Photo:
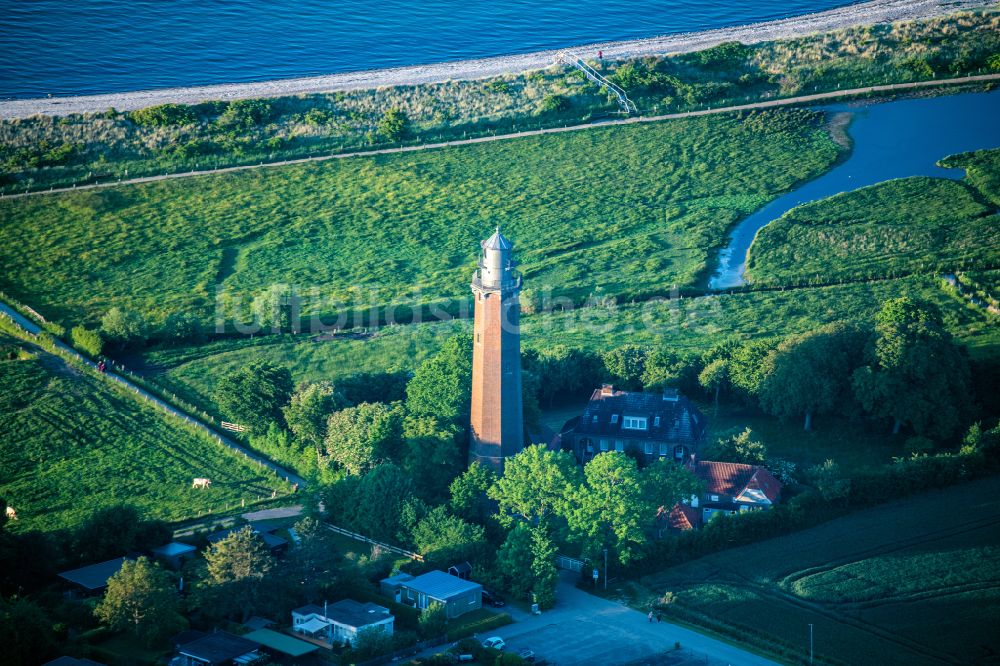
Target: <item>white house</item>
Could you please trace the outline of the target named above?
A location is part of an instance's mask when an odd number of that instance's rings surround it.
[[[371,628],[392,635],[394,627],[394,617],[388,609],[372,603],[362,603],[347,599],[331,604],[318,605],[311,604],[292,610],[292,627],[294,631],[330,644],[339,643],[353,644],[361,630]]]

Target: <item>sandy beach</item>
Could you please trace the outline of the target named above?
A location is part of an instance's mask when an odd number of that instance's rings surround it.
[[[831,10],[773,21],[700,32],[684,33],[630,41],[589,44],[556,51],[543,51],[526,54],[309,77],[258,82],[161,89],[99,95],[11,100],[0,100],[0,119],[21,118],[39,114],[60,115],[105,111],[109,108],[126,111],[167,103],[191,104],[211,100],[279,97],[291,95],[433,83],[451,80],[472,80],[544,68],[554,63],[561,51],[589,58],[602,51],[606,59],[621,59],[701,50],[726,41],[751,43],[802,36],[855,26],[925,18],[996,4],[991,0],[874,0]]]

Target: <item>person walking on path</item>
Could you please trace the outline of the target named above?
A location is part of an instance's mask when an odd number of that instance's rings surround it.
[[[650,610],[647,617],[648,617],[648,622],[652,623],[653,619],[653,612],[654,611]]]

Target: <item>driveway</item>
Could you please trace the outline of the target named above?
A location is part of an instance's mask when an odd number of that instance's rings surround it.
[[[516,653],[523,648],[530,648],[538,656],[560,666],[576,664],[686,664],[773,666],[777,663],[734,646],[667,622],[649,622],[645,614],[618,603],[589,594],[575,587],[577,574],[562,572],[557,594],[556,607],[535,617],[511,608],[515,623],[487,633],[502,637],[508,644],[506,651]],[[676,642],[680,642],[682,650],[674,650]]]

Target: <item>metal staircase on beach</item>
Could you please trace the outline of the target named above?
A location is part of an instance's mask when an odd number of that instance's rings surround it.
[[[628,98],[624,89],[609,80],[598,72],[581,58],[568,52],[564,51],[557,54],[557,61],[561,61],[575,67],[583,72],[587,79],[601,87],[605,88],[615,96],[619,105],[626,114],[637,113],[637,109],[634,103]]]

